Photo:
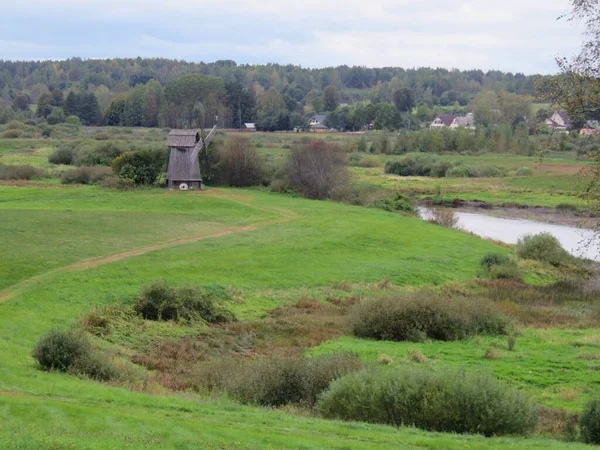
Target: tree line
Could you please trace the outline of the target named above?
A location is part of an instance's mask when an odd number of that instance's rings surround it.
[[[218,61],[214,63],[196,63],[156,58],[89,60],[73,58],[63,61],[0,61],[0,122],[5,117],[16,119],[26,118],[37,105],[37,116],[47,118],[54,113],[50,121],[58,121],[74,112],[82,122],[89,125],[166,126],[190,126],[198,121],[200,115],[207,126],[214,122],[228,128],[241,128],[245,122],[257,122],[265,130],[290,129],[303,123],[307,115],[336,111],[338,106],[365,107],[351,123],[364,125],[361,116],[368,115],[370,120],[389,128],[392,123],[402,125],[402,113],[414,106],[422,106],[421,117],[430,116],[437,111],[462,112],[482,90],[501,91],[523,95],[532,95],[539,77],[493,71],[432,69],[372,68],[343,66],[318,69],[309,69],[291,65],[239,65],[232,61]],[[66,99],[73,91],[77,96],[74,109],[68,111],[59,101],[49,99],[58,92]],[[330,119],[343,129],[345,110]],[[366,105],[375,105],[379,111],[374,115]]]

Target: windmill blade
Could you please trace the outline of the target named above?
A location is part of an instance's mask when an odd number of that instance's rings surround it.
[[[208,135],[203,139],[201,138],[190,155],[190,161],[193,162],[198,156],[199,152],[202,147],[207,148],[213,139],[216,134],[216,132],[217,126],[215,125]]]

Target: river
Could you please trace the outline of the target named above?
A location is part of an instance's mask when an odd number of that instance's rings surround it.
[[[459,227],[480,236],[512,244],[516,243],[518,239],[530,234],[536,234],[546,232],[555,236],[567,251],[576,256],[600,261],[600,239],[593,230],[520,219],[507,219],[484,214],[455,211],[455,215],[459,218]],[[424,219],[428,219],[430,215],[428,208],[419,208],[419,213]]]

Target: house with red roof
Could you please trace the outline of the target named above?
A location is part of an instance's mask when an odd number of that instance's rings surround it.
[[[465,116],[461,116],[441,115],[436,116],[430,126],[431,129],[441,129],[448,128],[454,130],[460,127],[463,127],[467,129],[475,129],[474,118],[473,114],[470,113]]]

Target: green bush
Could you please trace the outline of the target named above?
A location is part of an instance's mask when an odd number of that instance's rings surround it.
[[[375,207],[389,212],[400,212],[410,214],[415,214],[415,210],[410,199],[402,194],[398,193],[393,197],[388,197],[380,199],[375,202]]]
[[[66,123],[58,123],[53,129],[50,135],[51,138],[58,139],[62,139],[66,138],[75,137],[79,135],[79,127]]]
[[[73,126],[78,128],[81,126],[81,122],[79,118],[79,117],[71,115],[67,117],[66,116],[65,123]]]
[[[431,431],[480,434],[487,436],[508,435],[526,435],[534,429],[538,418],[537,408],[533,405],[525,394],[512,389],[489,374],[447,370],[436,372],[431,370],[411,367],[401,367],[395,370],[371,369],[348,375],[332,383],[329,389],[322,395],[318,404],[320,413],[326,418],[387,424],[395,426],[412,426]]]
[[[15,120],[12,120],[6,124],[5,129],[6,130],[17,130],[21,129],[25,127],[25,125],[23,122]]]
[[[487,252],[481,259],[479,263],[482,268],[486,270],[490,270],[492,266],[506,264],[510,264],[512,260],[509,255],[499,253],[491,252]]]
[[[125,152],[113,160],[111,166],[114,173],[122,178],[130,180],[137,185],[150,185],[155,184],[162,172],[166,171],[169,154],[168,148],[162,146],[159,148],[147,148],[135,151]]]
[[[586,443],[600,445],[600,400],[596,399],[593,399],[586,404],[580,419],[581,436]]]
[[[230,366],[229,370],[221,371],[221,379],[217,383],[231,396],[241,402],[269,406],[280,406],[288,404],[300,404],[306,407],[312,407],[316,404],[319,395],[328,388],[331,382],[349,373],[360,370],[362,366],[360,359],[354,355],[345,353],[341,353],[310,358],[304,356],[294,357],[265,357],[249,362]]]
[[[374,156],[369,156],[367,155],[362,158],[359,162],[359,167],[366,168],[373,168],[380,167],[383,165],[381,160],[378,157]]]
[[[362,160],[363,160],[364,156],[364,155],[358,152],[352,152],[348,154],[348,161],[349,165],[355,167],[359,167]]]
[[[441,178],[445,177],[448,170],[452,167],[452,163],[449,161],[439,161],[433,165],[431,172],[431,176],[434,177]]]
[[[516,264],[513,262],[509,262],[509,263],[497,265],[493,265],[488,272],[490,279],[494,280],[501,279],[506,279],[519,280],[519,281],[523,279],[523,274]]]
[[[446,177],[451,178],[472,178],[477,176],[476,169],[470,166],[464,165],[458,165],[453,167],[446,172]]]
[[[57,149],[50,155],[49,154],[48,161],[53,164],[72,165],[74,158],[74,154],[72,149],[68,147],[61,147]]]
[[[38,179],[43,178],[44,174],[44,170],[28,165],[14,165],[16,166],[0,164],[0,180],[25,180]]]
[[[563,248],[558,239],[549,233],[541,233],[539,234],[526,236],[518,240],[516,247],[516,253],[519,258],[526,259],[536,260],[548,263],[554,266],[558,266],[572,262],[574,258]]]
[[[230,297],[224,288],[208,287],[203,288],[192,286],[173,287],[163,281],[158,281],[143,288],[141,295],[136,301],[134,307],[135,311],[147,320],[160,321],[203,320],[209,323],[223,323],[235,320],[234,314],[217,303]]]
[[[116,377],[116,370],[108,360],[94,352],[87,336],[83,331],[75,329],[65,331],[53,330],[40,338],[33,351],[33,356],[43,370],[54,370],[76,374],[98,380],[108,380]]]
[[[72,169],[64,172],[61,178],[61,182],[64,184],[93,184],[104,180],[107,178],[112,176],[112,171],[108,168],[100,166],[95,166],[89,167],[85,166]]]
[[[2,138],[9,139],[15,139],[20,137],[21,135],[21,130],[17,129],[8,129],[2,134]]]
[[[527,167],[521,167],[516,173],[517,176],[531,176],[535,173],[534,172],[531,168]]]
[[[472,298],[460,297],[450,298],[435,293],[424,292],[415,294],[384,297],[354,305],[350,311],[350,322],[353,333],[356,337],[396,341],[412,341],[418,336],[444,341],[460,340],[476,334],[494,335],[505,334],[508,326],[508,320],[498,312],[491,301],[483,298]]]
[[[477,177],[486,178],[495,178],[503,176],[501,170],[496,167],[490,166],[481,166],[476,169],[476,175]]]
[[[20,138],[24,139],[28,139],[33,138],[36,136],[36,129],[33,127],[26,127],[22,132],[20,136]]]
[[[87,142],[78,149],[75,159],[75,165],[82,166],[96,166],[94,165],[110,166],[113,160],[129,150],[125,143],[112,141],[104,141],[102,142]]]
[[[40,338],[33,351],[33,356],[43,370],[52,370],[67,371],[73,367],[80,358],[88,357],[91,353],[91,346],[87,337],[84,332],[77,330],[61,331],[57,330],[53,330]]]
[[[410,155],[400,158],[388,161],[385,165],[385,173],[398,175],[401,176],[431,176],[434,168],[438,163],[438,159],[431,155],[418,154],[416,155]]]

